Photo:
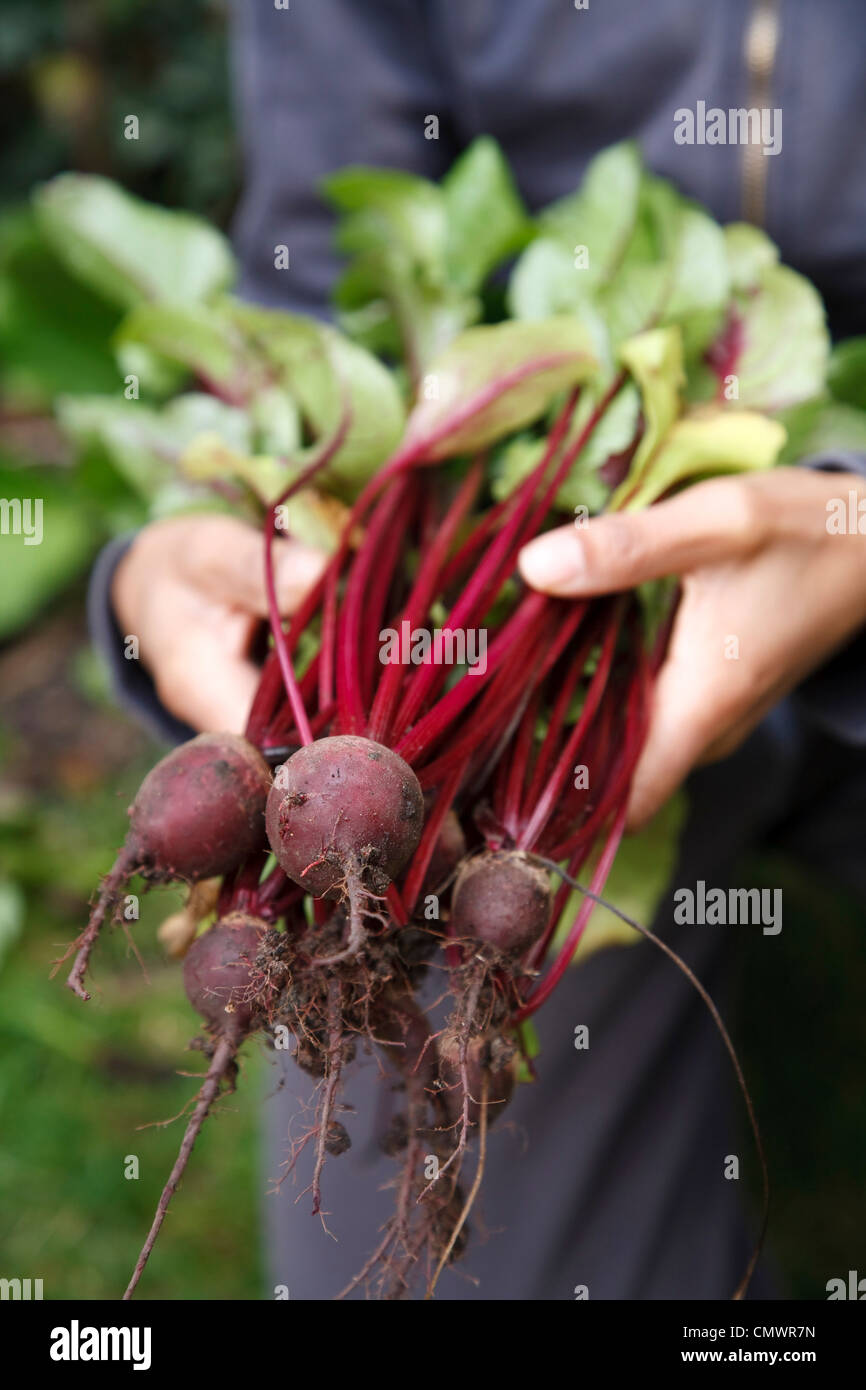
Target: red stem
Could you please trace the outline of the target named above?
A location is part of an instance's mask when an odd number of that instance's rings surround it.
[[[596,905],[592,899],[584,898],[576,918],[553,965],[535,990],[515,1013],[510,1021],[510,1026],[514,1026],[534,1014],[549,997],[569,967],[584,930]],[[590,884],[591,891],[597,895],[602,892],[616,854],[624,830],[626,807],[624,802],[612,826]]]
[[[590,681],[581,713],[562,751],[547,785],[518,841],[520,849],[530,850],[536,843],[554,809],[554,804],[571,769],[577,752],[597,709],[607,683],[622,615],[621,603],[614,606],[597,666]]]
[[[408,621],[412,630],[426,617],[441,576],[441,567],[453,541],[457,529],[477,497],[483,475],[483,460],[477,459],[471,465],[429,547],[424,553],[411,591],[403,611],[394,625],[399,630],[401,622]],[[396,663],[387,666],[377,689],[370,717],[370,738],[383,743],[387,741],[394,709],[405,672]]]
[[[545,607],[545,596],[535,593],[526,595],[517,609],[488,648],[486,672],[476,675],[468,670],[443,698],[397,743],[396,750],[408,762],[415,760],[441,736],[456,717],[489,681],[512,644],[537,622]],[[429,667],[434,671],[447,668]]]
[[[551,433],[542,459],[527,481],[526,490],[508,521],[499,533],[449,615],[444,628],[452,631],[467,627],[507,561],[532,503],[534,491],[557,452],[569,425],[578,396],[576,390],[570,396]],[[441,677],[441,670],[431,663],[425,663],[416,672],[397,716],[397,731],[405,731],[414,722],[437,676]]]
[[[402,899],[410,917],[414,908],[428,869],[442,825],[451,807],[465,767],[465,763],[459,766],[442,782],[433,808],[424,827],[422,837],[411,863],[402,891]]]

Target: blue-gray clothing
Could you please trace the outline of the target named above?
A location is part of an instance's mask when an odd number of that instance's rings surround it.
[[[314,191],[320,177],[346,162],[387,164],[437,177],[472,136],[489,132],[501,142],[532,208],[572,189],[593,152],[627,135],[640,137],[649,163],[727,220],[740,216],[741,149],[675,144],[674,111],[685,106],[747,107],[750,95],[742,54],[749,2],[708,5],[692,0],[592,0],[584,11],[562,0],[298,0],[287,11],[239,0],[233,46],[247,179],[235,233],[244,268],[243,292],[257,300],[323,313],[335,270],[329,213]],[[542,1043],[538,1083],[524,1087],[493,1134],[475,1236],[463,1263],[442,1278],[441,1298],[568,1299],[584,1284],[593,1299],[729,1297],[742,1272],[750,1246],[737,1183],[725,1178],[725,1156],[736,1152],[727,1059],[697,999],[673,967],[647,944],[602,953],[571,973],[537,1019]],[[691,811],[673,884],[727,886],[741,851],[771,837],[866,893],[862,843],[866,795],[866,676],[861,638],[779,706],[735,756],[690,778]],[[866,91],[861,64],[866,18],[856,0],[783,0],[771,103],[783,110],[783,152],[767,158],[767,227],[788,262],[807,272],[823,291],[837,335],[866,331],[866,143]],[[292,1299],[330,1297],[353,1275],[375,1242],[393,1195],[377,1190],[394,1170],[375,1148],[384,1120],[373,1058],[366,1060],[347,1087],[353,1149],[326,1167],[325,1192],[333,1241],[287,1187],[265,1207],[271,1283],[288,1285]],[[183,731],[158,708],[145,674],[119,659],[106,594],[117,544],[97,569],[90,606],[97,640],[113,659],[122,698],[171,738]],[[655,921],[717,997],[723,994],[736,932],[749,928],[673,927],[670,896]],[[267,1174],[275,1177],[309,1090],[308,1078],[288,1065],[283,1088],[268,1103]],[[290,245],[291,272],[274,271],[273,247]],[[574,1050],[574,1029],[589,1026],[590,1050]],[[440,140],[424,139],[425,117],[439,116]],[[865,470],[861,459],[829,459],[824,465]],[[831,1272],[816,1271],[816,1297]]]

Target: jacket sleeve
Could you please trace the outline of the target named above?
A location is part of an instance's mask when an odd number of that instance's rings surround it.
[[[152,678],[139,660],[127,659],[125,653],[126,643],[118,625],[111,601],[112,579],[117,566],[134,539],[134,533],[115,538],[100,552],[90,576],[87,606],[91,640],[108,668],[112,691],[117,702],[132,715],[158,740],[176,744],[192,737],[196,731],[169,713],[160,702]]]

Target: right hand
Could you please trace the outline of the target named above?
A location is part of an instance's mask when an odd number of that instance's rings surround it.
[[[242,733],[261,672],[248,656],[254,635],[267,610],[264,577],[263,537],[259,530],[230,517],[211,514],[173,518],[152,523],[141,530],[114,573],[111,596],[121,634],[139,638],[139,657],[152,675],[160,701],[172,714],[201,731]],[[274,571],[278,602],[282,615],[292,614],[327,565],[327,555],[293,540],[279,537],[274,539]]]

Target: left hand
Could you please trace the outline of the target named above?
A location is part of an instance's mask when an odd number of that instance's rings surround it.
[[[866,481],[855,475],[782,467],[765,473],[710,480],[692,487],[642,512],[602,515],[581,526],[564,526],[532,541],[520,554],[520,569],[528,585],[552,595],[582,597],[618,591],[671,574],[681,577],[682,595],[666,656],[657,678],[647,739],[635,773],[628,812],[629,829],[639,828],[662,806],[694,766],[731,754],[778,701],[841,646],[866,622]],[[835,534],[828,530],[828,500],[847,497],[852,490],[863,507],[864,534]]]

